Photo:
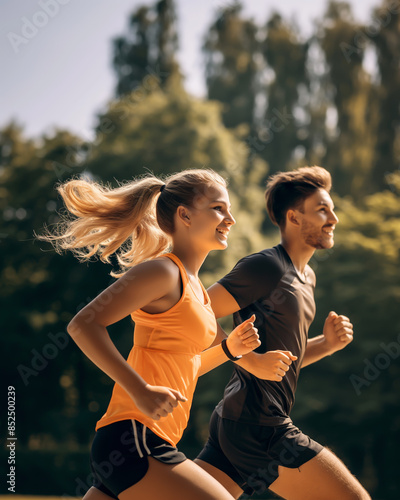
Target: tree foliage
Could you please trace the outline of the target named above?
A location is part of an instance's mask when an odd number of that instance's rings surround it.
[[[286,22],[279,14],[275,13],[271,16],[266,25],[266,35],[263,45],[263,52],[267,66],[274,73],[266,90],[267,105],[263,119],[258,129],[259,138],[267,144],[261,155],[268,162],[271,172],[276,172],[282,170],[282,166],[289,164],[296,149],[300,152],[304,147],[304,134],[302,130],[308,118],[299,105],[300,94],[308,85],[308,76],[306,70],[307,43],[301,41],[295,27]]]
[[[372,179],[375,187],[380,188],[385,187],[385,175],[398,169],[400,153],[400,99],[398,90],[400,85],[400,9],[398,2],[392,2],[385,0],[375,10],[369,31],[373,45],[376,48],[380,79],[377,90],[379,98],[379,120],[377,129],[376,150]]]
[[[144,79],[155,72],[161,77],[160,83],[163,87],[169,79],[179,76],[179,67],[175,57],[178,46],[175,5],[173,0],[158,0],[153,7],[144,6],[140,7],[129,17],[129,29],[126,35],[113,39],[113,66],[117,76],[116,95],[122,96],[141,86]]]
[[[258,71],[257,56],[260,50],[257,38],[257,26],[250,20],[240,18],[242,6],[236,2],[220,10],[206,37],[203,48],[206,59],[206,77],[209,99],[224,102],[223,119],[225,125],[231,128],[243,123],[252,126],[255,109],[256,89],[256,78]]]
[[[338,192],[356,197],[361,193],[371,192],[373,188],[371,184],[371,175],[374,159],[374,151],[377,131],[378,113],[377,93],[371,77],[364,69],[363,64],[365,53],[364,45],[354,47],[354,40],[363,28],[354,21],[348,4],[341,2],[334,2],[330,1],[320,32],[320,42],[325,56],[328,72],[325,82],[327,95],[331,97],[329,112],[337,117],[336,123],[328,124],[330,131],[327,143],[326,164],[335,175],[335,185]]]

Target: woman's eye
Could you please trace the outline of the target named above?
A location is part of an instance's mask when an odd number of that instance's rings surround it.
[[[214,208],[214,210],[222,211],[222,206],[217,206],[212,208]]]

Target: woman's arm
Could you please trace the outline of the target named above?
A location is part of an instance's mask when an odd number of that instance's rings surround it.
[[[148,416],[156,420],[172,411],[178,402],[186,400],[178,391],[166,387],[150,386],[127,362],[117,349],[108,334],[107,327],[129,315],[133,311],[161,301],[165,302],[175,289],[180,289],[179,269],[163,259],[137,265],[105,290],[85,307],[72,319],[67,328],[68,332],[78,346],[92,362],[126,390],[140,410]]]

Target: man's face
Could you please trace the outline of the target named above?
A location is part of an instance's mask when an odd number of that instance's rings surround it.
[[[326,190],[322,189],[318,189],[315,193],[309,196],[304,202],[302,209],[295,211],[298,217],[300,224],[300,230],[303,241],[309,246],[315,249],[328,249],[334,246],[334,242],[333,233],[336,225],[339,221],[334,212],[334,207],[332,199]]]

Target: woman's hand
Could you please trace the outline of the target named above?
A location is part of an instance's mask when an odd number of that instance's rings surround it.
[[[254,327],[255,315],[253,314],[250,318],[242,323],[233,330],[227,339],[227,346],[231,354],[235,357],[247,354],[257,348],[261,343],[259,339],[258,332],[257,328]]]
[[[297,360],[297,356],[293,355],[290,351],[268,351],[265,353],[258,356],[262,356],[262,363],[257,368],[257,377],[263,380],[277,381],[280,382],[288,371],[292,362]],[[254,360],[251,364],[255,365]]]
[[[140,391],[136,391],[136,394],[131,396],[135,403],[138,409],[146,415],[154,420],[158,420],[162,417],[166,416],[173,411],[180,401],[184,402],[188,400],[177,390],[162,386],[154,386],[146,383]]]

